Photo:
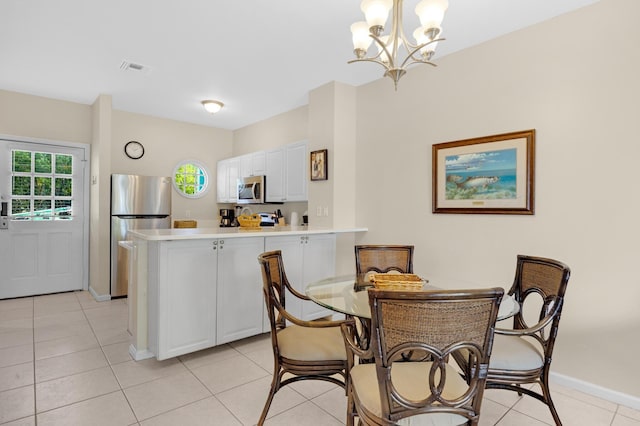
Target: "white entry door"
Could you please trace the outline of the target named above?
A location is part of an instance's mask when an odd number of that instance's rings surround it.
[[[44,143],[20,142],[0,139],[0,199],[5,217],[0,218],[0,299],[82,289],[86,267],[85,220],[85,150],[81,148],[52,145]]]

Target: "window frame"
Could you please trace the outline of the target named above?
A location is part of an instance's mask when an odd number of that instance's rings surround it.
[[[200,161],[192,159],[188,159],[179,162],[173,169],[172,178],[172,184],[174,189],[183,197],[193,199],[203,198],[208,192],[211,186],[211,176],[207,167]],[[190,174],[178,172],[183,166],[194,166],[201,172],[192,176],[200,176],[205,179],[203,184],[195,184],[195,189],[200,188],[200,190],[192,194],[187,193],[179,186],[178,179],[175,178],[179,174],[185,176]]]

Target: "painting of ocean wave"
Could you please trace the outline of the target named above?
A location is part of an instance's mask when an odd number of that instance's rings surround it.
[[[445,175],[446,179],[445,194],[445,200],[490,200],[515,199],[517,195],[516,177],[517,173],[516,161],[517,148],[448,156],[445,157]]]

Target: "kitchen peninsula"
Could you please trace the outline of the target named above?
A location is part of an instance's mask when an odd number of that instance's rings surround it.
[[[282,250],[289,280],[303,293],[305,284],[335,274],[336,234],[366,232],[368,228],[319,228],[311,226],[277,226],[258,228],[207,228],[161,229],[129,231],[129,255],[129,330],[132,335],[130,354],[137,360],[154,357],[161,360],[260,334],[269,330],[263,299],[261,274],[256,257],[264,251]],[[310,301],[287,307],[306,320],[315,319],[331,313]]]

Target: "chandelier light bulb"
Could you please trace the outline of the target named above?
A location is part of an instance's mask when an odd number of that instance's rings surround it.
[[[387,20],[389,12],[393,6],[393,0],[363,0],[361,4],[361,10],[364,12],[367,23],[372,32],[376,31],[378,36],[382,32]]]
[[[224,105],[222,102],[214,100],[205,100],[201,102],[201,103],[207,112],[214,114],[220,111]]]
[[[419,27],[414,31],[413,35],[416,41],[416,45],[419,46],[425,44],[426,45],[420,49],[423,59],[429,61],[434,54],[438,43],[438,41],[432,41],[433,39],[429,34],[425,27]],[[438,34],[441,36],[441,32]]]
[[[440,31],[440,26],[444,18],[444,15],[448,7],[448,0],[422,0],[416,7],[415,12],[419,17],[422,27],[426,28],[427,31],[431,30],[433,34],[429,36],[433,39],[436,37]]]
[[[367,22],[361,21],[355,23],[351,25],[352,39],[354,47],[354,51],[357,57],[364,57],[370,45],[373,40],[369,35],[369,27]]]

